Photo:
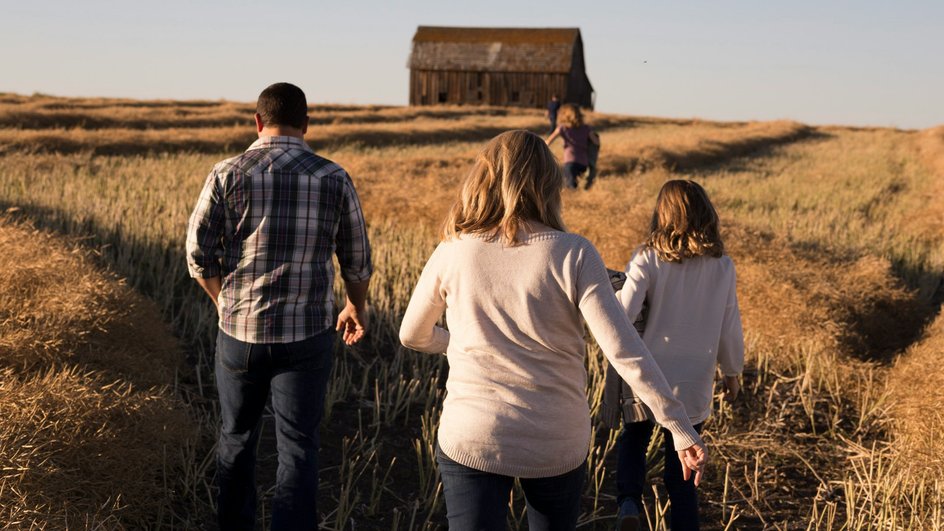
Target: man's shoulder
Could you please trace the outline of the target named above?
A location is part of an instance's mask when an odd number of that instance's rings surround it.
[[[214,165],[213,172],[222,175],[235,172],[248,173],[258,170],[264,170],[268,168],[289,169],[293,172],[318,177],[331,177],[341,179],[347,178],[348,174],[340,165],[311,151],[301,151],[286,158],[284,149],[251,149],[240,154],[221,161]]]
[[[349,178],[347,172],[338,163],[314,153],[308,153],[304,163],[308,164],[306,173],[310,173],[315,176],[322,177],[335,177],[341,179]]]

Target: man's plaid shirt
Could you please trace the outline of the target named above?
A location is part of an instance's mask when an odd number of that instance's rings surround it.
[[[223,277],[220,298],[220,329],[235,338],[250,343],[285,343],[303,340],[333,326],[334,305],[333,294],[334,268],[331,255],[337,254],[342,278],[348,281],[366,281],[372,274],[370,249],[360,203],[350,178],[340,166],[315,154],[303,140],[291,136],[260,137],[245,153],[217,164],[210,173],[189,221],[186,244],[189,274],[195,278]]]

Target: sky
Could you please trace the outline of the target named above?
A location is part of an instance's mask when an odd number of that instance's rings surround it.
[[[169,99],[221,99],[251,101],[272,81],[291,81],[304,89],[310,102],[406,104],[408,97],[408,59],[412,37],[418,25],[534,27],[579,27],[583,36],[588,75],[596,91],[597,111],[627,114],[729,120],[792,119],[809,123],[923,128],[944,123],[944,0],[789,0],[642,1],[630,0],[477,0],[323,1],[167,0],[144,2],[133,0],[0,0],[0,92]]]

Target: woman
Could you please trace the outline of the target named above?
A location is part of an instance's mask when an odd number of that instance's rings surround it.
[[[505,529],[508,496],[515,478],[520,478],[527,502],[530,530],[575,529],[590,437],[590,415],[586,396],[585,347],[581,315],[586,321],[608,359],[651,408],[657,421],[672,433],[687,475],[695,469],[698,482],[706,456],[704,445],[616,299],[601,258],[587,239],[566,232],[560,215],[562,174],[552,153],[538,136],[524,131],[510,131],[491,140],[475,162],[444,225],[443,239],[426,264],[402,321],[399,338],[406,347],[425,352],[447,354],[450,368],[438,435],[437,459],[443,484],[450,529]],[[436,325],[445,310],[450,331]]]
[[[591,163],[595,164],[596,155],[599,151],[600,140],[598,135],[589,125],[585,124],[580,107],[574,104],[566,104],[561,107],[558,120],[560,124],[554,132],[547,138],[546,143],[550,146],[559,135],[564,141],[564,164],[563,168],[566,186],[571,189],[577,188],[577,177],[587,170]],[[585,189],[592,187],[595,170],[591,170],[585,184]]]

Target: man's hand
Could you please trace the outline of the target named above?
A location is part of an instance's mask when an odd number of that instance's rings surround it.
[[[359,308],[349,301],[339,314],[337,322],[336,331],[341,332],[344,343],[348,345],[353,345],[363,338],[368,325],[368,318],[366,306]]]
[[[701,444],[696,444],[688,448],[678,451],[678,456],[682,466],[683,480],[688,481],[693,471],[695,472],[694,483],[696,487],[700,484],[708,457],[706,448]]]
[[[342,333],[342,338],[345,344],[352,345],[360,340],[364,335],[368,326],[367,297],[369,280],[358,282],[344,280],[345,290],[347,294],[346,305],[339,313],[336,330]]]
[[[219,313],[219,297],[221,290],[221,276],[213,276],[215,277],[203,278],[196,278],[197,283],[201,286],[216,306]]]
[[[740,390],[740,385],[737,375],[733,376],[723,376],[723,383],[724,391],[723,398],[726,402],[731,403],[738,397]]]

